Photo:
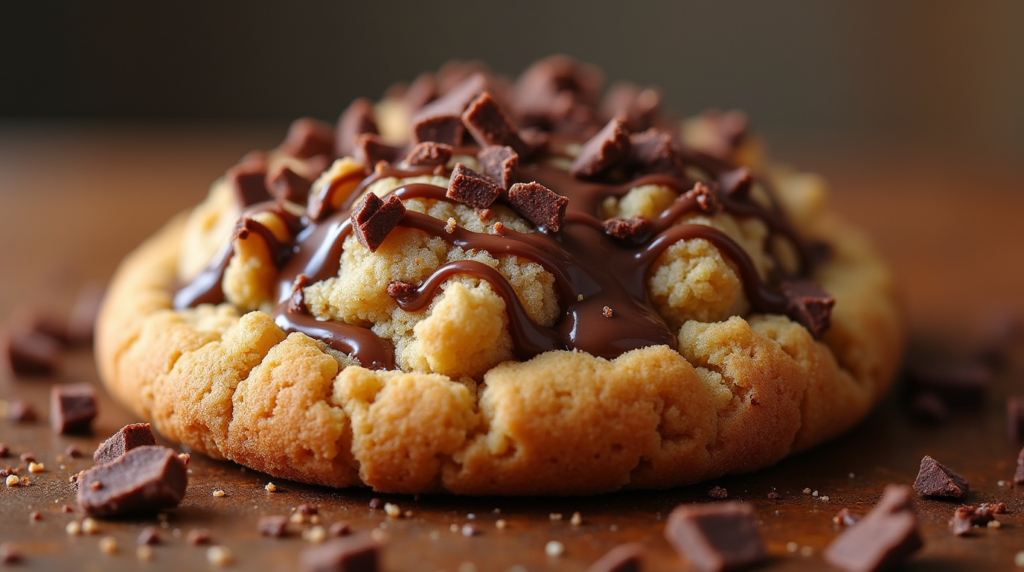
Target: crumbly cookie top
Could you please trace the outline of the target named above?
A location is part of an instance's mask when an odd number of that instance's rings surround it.
[[[551,350],[576,349],[609,359],[638,348],[661,345],[677,348],[678,329],[686,319],[722,319],[747,307],[757,312],[787,315],[818,337],[827,329],[834,299],[806,278],[823,250],[798,235],[766,184],[736,162],[746,135],[745,120],[738,114],[705,114],[690,132],[699,149],[681,143],[677,129],[660,114],[658,92],[620,83],[602,99],[603,80],[598,70],[560,56],[538,61],[513,83],[470,64],[449,66],[391,90],[378,106],[359,98],[343,112],[335,128],[310,119],[298,119],[277,151],[250,154],[228,171],[217,192],[193,216],[205,230],[222,227],[226,217],[237,221],[228,240],[202,265],[183,257],[184,286],[175,293],[175,308],[229,301],[244,310],[266,309],[283,330],[303,332],[369,369],[419,369],[472,377],[510,357],[523,360]],[[701,261],[723,259],[722,270],[696,294],[676,292],[680,274],[698,272]],[[464,345],[473,351],[430,351],[438,336],[462,339],[444,320],[473,324]],[[715,299],[715,280],[737,293]],[[712,251],[683,252],[679,245],[700,243]],[[678,301],[688,296],[702,300],[696,309]],[[448,314],[430,323],[423,314]],[[192,250],[210,249],[193,239]]]

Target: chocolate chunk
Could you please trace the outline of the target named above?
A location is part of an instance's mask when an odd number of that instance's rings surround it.
[[[753,506],[738,502],[725,502],[702,505],[680,505],[673,510],[664,529],[665,536],[674,549],[694,566],[705,571],[731,570],[755,564],[766,559],[767,555],[754,519]]]
[[[909,404],[910,413],[913,419],[921,423],[940,423],[946,420],[948,413],[945,403],[934,393],[929,391],[923,391],[913,395]]]
[[[302,552],[300,558],[301,567],[306,572],[374,572],[378,571],[380,543],[368,534],[361,534],[327,541],[319,546],[307,549]]]
[[[703,183],[699,181],[695,183],[694,187],[678,197],[677,200],[694,201],[701,212],[708,214],[713,214],[718,212],[721,208],[721,204],[718,199],[718,195]]]
[[[401,299],[407,297],[416,291],[416,287],[412,284],[400,280],[390,281],[387,287],[387,292],[390,297],[394,299]]]
[[[461,164],[457,164],[451,175],[446,196],[459,202],[478,208],[487,208],[503,193],[503,189],[488,178],[467,168]]]
[[[136,543],[141,546],[148,545],[155,545],[160,543],[160,535],[158,529],[152,526],[148,526],[142,529],[142,530],[137,538]]]
[[[638,244],[646,240],[651,231],[651,226],[650,222],[646,217],[640,216],[635,216],[627,219],[623,218],[616,218],[608,219],[603,222],[603,227],[606,234],[629,244]]]
[[[409,166],[429,166],[446,165],[453,155],[454,150],[451,146],[431,141],[427,141],[416,144],[402,161]]]
[[[371,192],[365,195],[353,209],[351,216],[353,230],[358,241],[372,252],[377,250],[391,232],[398,224],[404,215],[406,210],[400,198],[393,194],[389,195],[386,200],[382,200]]]
[[[626,126],[631,132],[640,132],[653,126],[658,115],[662,95],[655,89],[642,89],[632,83],[617,83],[610,88],[602,104],[602,112],[605,117],[620,117],[624,118]]]
[[[509,146],[486,146],[479,153],[477,158],[481,169],[485,175],[495,182],[503,189],[507,190],[515,181],[520,156]]]
[[[211,540],[210,530],[199,528],[197,529],[193,529],[188,532],[186,539],[189,544],[194,546],[210,544]]]
[[[1015,442],[1024,441],[1024,397],[1018,396],[1012,396],[1007,399],[1007,420],[1008,432],[1011,442]]]
[[[287,516],[279,515],[273,515],[260,517],[257,524],[257,529],[260,535],[277,538],[284,537],[286,533],[286,527],[288,520]]]
[[[129,450],[121,457],[109,463],[96,466],[82,473],[78,480],[78,503],[86,513],[93,516],[114,516],[133,513],[148,512],[177,506],[184,496],[188,480],[185,466],[172,449],[158,446],[144,446]]]
[[[5,341],[5,351],[8,365],[13,374],[17,376],[41,376],[53,374],[60,367],[64,354],[62,344],[50,336],[37,332],[30,331],[26,332],[10,332]]]
[[[280,164],[267,173],[265,184],[270,190],[271,195],[278,201],[288,201],[302,205],[306,204],[313,181],[308,179],[292,170],[288,165]]]
[[[617,546],[603,556],[588,568],[588,572],[640,572],[642,567],[644,551],[643,545],[639,543],[628,543]]]
[[[631,147],[631,160],[640,171],[647,173],[661,173],[680,177],[684,176],[684,166],[670,134],[660,130],[652,128],[640,133],[630,135]]]
[[[709,110],[702,113],[700,118],[707,126],[707,136],[699,149],[703,152],[723,160],[730,160],[738,147],[743,141],[746,136],[748,128],[748,121],[746,116],[743,112],[735,111],[722,112],[718,110]]]
[[[303,159],[319,155],[331,154],[335,148],[334,130],[330,125],[311,118],[298,118],[291,125],[285,139],[281,145],[281,151],[288,155]]]
[[[798,280],[784,281],[781,286],[782,293],[789,299],[789,306],[786,313],[792,319],[804,326],[817,339],[827,331],[830,326],[831,312],[836,300],[814,282],[807,280]]]
[[[723,173],[719,178],[720,187],[730,197],[742,200],[746,199],[749,195],[753,185],[753,177],[749,169],[744,167]]]
[[[96,391],[89,382],[69,385],[55,385],[51,387],[50,414],[51,425],[55,433],[62,434],[91,432],[91,423],[98,413]]]
[[[68,319],[68,336],[72,344],[82,346],[92,344],[95,323],[105,294],[105,285],[94,283],[82,288],[78,294]]]
[[[351,103],[340,116],[336,128],[335,146],[334,153],[336,157],[354,156],[355,142],[357,136],[368,133],[373,134],[379,133],[375,119],[373,103],[369,100],[364,98],[358,98]]]
[[[824,555],[826,562],[835,567],[852,572],[866,572],[884,569],[906,559],[923,545],[918,526],[918,520],[911,503],[911,488],[900,485],[888,485],[879,504],[858,523],[842,532],[825,550]]]
[[[728,498],[728,493],[726,489],[720,486],[716,486],[709,490],[708,495],[713,498],[720,499],[724,499]]]
[[[336,522],[332,523],[328,529],[328,534],[333,537],[337,537],[346,536],[350,533],[350,525],[345,522]]]
[[[271,200],[272,196],[266,186],[267,166],[267,161],[263,153],[254,153],[246,157],[242,162],[228,170],[226,174],[226,179],[233,191],[237,202],[243,209],[254,204]]]
[[[109,463],[118,459],[131,450],[139,447],[157,445],[150,423],[137,423],[125,426],[101,444],[94,453],[93,458],[97,464]]]
[[[914,490],[920,495],[953,498],[961,498],[969,492],[968,482],[962,477],[926,454],[921,461],[919,472],[914,484]]]
[[[995,520],[995,515],[1006,513],[1006,508],[1004,503],[984,503],[977,507],[971,506],[962,506],[957,508],[948,524],[952,532],[957,536],[964,536],[968,534],[973,526],[977,526],[984,525],[991,521]]]
[[[30,423],[34,422],[38,419],[38,415],[33,405],[22,399],[11,399],[7,401],[6,414],[7,419],[16,423]]]
[[[483,92],[472,101],[462,115],[462,120],[465,127],[481,147],[490,145],[507,146],[511,147],[518,152],[524,153],[529,149],[519,136],[517,127],[505,113],[489,92]]]
[[[532,222],[543,232],[558,232],[561,228],[565,215],[568,199],[535,182],[529,183],[516,183],[509,189],[508,198],[511,206],[520,214]]]
[[[1017,461],[1017,465],[1014,477],[1014,483],[1019,484],[1024,484],[1024,448],[1022,448],[1018,456]]]
[[[412,121],[412,143],[432,141],[458,147],[462,144],[465,131],[462,115],[470,103],[486,89],[487,81],[483,74],[477,73],[468,77],[442,97],[424,106],[414,114]]]
[[[910,389],[914,391],[931,391],[940,397],[949,408],[964,409],[973,409],[982,405],[991,384],[992,372],[988,366],[978,363],[949,363],[945,364],[915,364],[907,368],[907,379]]]
[[[515,112],[530,126],[549,128],[556,127],[560,132],[570,126],[583,124],[589,117],[597,119],[593,108],[597,103],[603,84],[603,75],[598,68],[579,63],[565,56],[556,55],[536,62],[521,74],[514,88]]]
[[[590,177],[598,175],[623,161],[629,156],[631,149],[629,133],[624,120],[616,117],[583,145],[570,170],[571,175],[578,177]]]
[[[409,111],[413,112],[417,111],[433,100],[437,97],[437,82],[433,74],[427,73],[422,73],[411,83],[401,96],[402,103],[406,106]]]
[[[372,134],[363,134],[356,137],[354,145],[354,158],[368,168],[372,168],[379,162],[394,163],[401,154],[402,149],[398,147],[385,143],[378,135]]]
[[[70,345],[70,337],[67,320],[63,320],[43,311],[33,310],[23,313],[12,320],[13,324],[12,331],[22,333],[37,333],[51,338],[63,346]]]

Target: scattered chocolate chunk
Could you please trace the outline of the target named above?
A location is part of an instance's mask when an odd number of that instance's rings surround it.
[[[643,545],[638,543],[628,543],[617,546],[603,556],[588,568],[588,572],[640,572],[642,566],[644,551]]]
[[[720,486],[716,486],[709,490],[708,495],[713,498],[720,499],[724,499],[728,498],[728,493],[726,489]]]
[[[233,190],[238,204],[243,208],[254,204],[271,200],[272,196],[266,186],[267,162],[265,155],[258,153],[253,153],[237,165],[229,169],[226,174],[226,180]]]
[[[662,173],[681,177],[684,173],[684,166],[670,134],[653,128],[640,133],[630,135],[631,147],[631,160],[640,171],[647,173]]]
[[[843,531],[825,550],[824,559],[832,566],[851,572],[866,572],[884,569],[907,558],[923,545],[918,526],[918,520],[911,503],[911,488],[900,485],[888,485],[879,504],[859,522]]]
[[[257,524],[257,529],[260,535],[265,536],[279,538],[285,536],[288,517],[281,515],[273,515],[260,517]]]
[[[298,118],[291,125],[285,139],[281,145],[281,149],[285,154],[304,159],[317,155],[331,154],[335,148],[334,130],[330,125],[311,118]]]
[[[454,152],[454,148],[448,145],[431,141],[425,141],[415,145],[405,157],[402,161],[409,166],[429,166],[446,165],[451,158]]]
[[[991,384],[992,374],[990,367],[979,363],[949,363],[947,364],[917,364],[907,368],[907,381],[912,391],[931,391],[940,397],[948,407],[959,409],[973,409],[982,405]]]
[[[6,414],[7,419],[16,423],[30,423],[34,422],[38,419],[38,415],[33,405],[22,399],[12,399],[7,401]]]
[[[729,171],[719,177],[719,182],[722,190],[729,196],[737,199],[744,200],[749,196],[753,183],[753,177],[749,169],[744,166],[735,170]]]
[[[485,91],[472,100],[462,115],[462,120],[465,127],[481,147],[491,145],[508,146],[520,153],[524,153],[529,149],[519,136],[517,128],[490,93]]]
[[[603,128],[583,145],[572,165],[570,172],[575,177],[590,177],[598,175],[623,161],[629,156],[631,149],[630,135],[624,120],[615,117]]]
[[[1024,397],[1018,396],[1012,396],[1007,399],[1007,418],[1008,434],[1011,442],[1015,442],[1024,441]]]
[[[32,511],[29,515],[29,521],[32,522],[42,520],[43,516],[42,515],[39,511]]]
[[[735,501],[702,505],[681,505],[673,510],[664,529],[665,536],[674,549],[696,567],[706,571],[730,570],[752,565],[765,560],[767,555],[754,519],[753,506]]]
[[[911,416],[915,420],[922,423],[940,423],[946,420],[948,416],[948,411],[944,401],[934,393],[929,391],[923,391],[917,393],[912,396],[909,406]]]
[[[302,569],[306,572],[374,572],[378,571],[380,543],[368,534],[361,534],[352,536],[330,540],[318,546],[304,550],[301,554],[300,561]]]
[[[15,376],[40,376],[53,374],[60,366],[63,359],[63,348],[60,342],[48,335],[34,331],[19,331],[10,333],[5,340],[5,351],[8,365]]]
[[[506,190],[515,182],[519,159],[518,154],[509,146],[486,146],[479,153],[477,157],[480,167],[484,174],[499,185],[502,189]]]
[[[1022,448],[1018,456],[1016,469],[1014,477],[1014,483],[1019,484],[1024,484],[1024,448]]]
[[[398,280],[396,280],[389,283],[387,287],[387,292],[390,297],[394,299],[400,299],[408,297],[411,294],[416,291],[416,287],[410,283]]]
[[[288,165],[280,164],[267,173],[265,184],[270,190],[271,195],[278,201],[287,201],[303,205],[307,203],[309,192],[313,182],[292,170]]]
[[[446,196],[459,202],[478,208],[487,208],[503,193],[504,189],[496,184],[490,179],[458,163],[451,175]]]
[[[717,110],[707,110],[701,114],[700,118],[708,127],[707,136],[702,142],[700,149],[703,152],[723,160],[730,160],[738,147],[743,141],[747,133],[748,127],[748,120],[744,113],[736,110],[724,112]]]
[[[919,472],[913,487],[918,494],[929,496],[956,498],[961,498],[969,492],[968,482],[962,477],[926,454],[921,461]]]
[[[79,383],[68,385],[55,385],[51,387],[50,414],[51,425],[55,433],[60,434],[85,433],[91,432],[91,423],[98,413],[96,391],[90,383]]]
[[[613,85],[608,91],[602,104],[602,111],[605,117],[624,117],[627,128],[633,132],[640,132],[653,126],[658,115],[662,95],[655,89],[642,89],[634,84],[624,82]]]
[[[412,143],[432,141],[455,147],[461,146],[464,137],[465,129],[462,117],[463,113],[472,101],[486,89],[487,83],[485,75],[477,73],[468,77],[442,97],[424,106],[415,113],[412,119]]]
[[[561,228],[568,203],[568,199],[535,182],[529,183],[515,183],[510,189],[508,194],[509,202],[517,212],[532,222],[540,229],[545,232],[558,232]]]
[[[131,513],[148,512],[177,506],[184,496],[188,480],[186,468],[172,449],[158,446],[144,446],[131,449],[122,456],[111,462],[96,466],[86,471],[79,476],[78,497],[79,506],[88,514],[94,516],[114,516]],[[93,487],[93,483],[102,483],[98,490]]]
[[[815,283],[809,280],[799,280],[783,281],[781,288],[782,292],[789,300],[787,315],[805,327],[817,339],[826,332],[830,326],[832,309],[836,300]]]
[[[380,162],[394,163],[401,154],[402,148],[385,143],[378,135],[367,133],[356,137],[354,145],[354,158],[368,168],[372,168]]]
[[[346,536],[350,533],[351,529],[349,524],[345,522],[336,522],[332,523],[328,529],[328,534],[333,537],[337,537]]]
[[[964,536],[968,534],[972,527],[983,525],[995,520],[995,515],[1006,513],[1006,508],[1004,503],[984,503],[977,507],[971,506],[961,506],[956,509],[952,518],[949,522],[949,526],[952,532],[957,536]]]
[[[101,444],[94,453],[93,458],[97,464],[104,464],[117,460],[131,450],[139,447],[157,445],[150,423],[137,423],[125,426]]]
[[[337,124],[334,153],[337,157],[353,156],[355,149],[355,140],[357,136],[367,133],[375,134],[379,133],[375,119],[373,103],[369,100],[364,98],[358,98],[351,103],[340,116]]]
[[[69,339],[73,345],[86,346],[92,343],[95,323],[105,294],[105,285],[94,283],[86,286],[81,289],[77,296],[69,316],[67,329]]]
[[[191,529],[188,533],[186,537],[187,542],[192,545],[205,545],[211,543],[211,537],[210,530],[199,528],[197,529]]]
[[[702,213],[713,214],[719,211],[721,207],[717,194],[706,185],[699,181],[695,183],[693,188],[680,195],[677,200],[693,201]]]
[[[307,516],[318,514],[319,510],[319,506],[314,504],[308,503],[303,503],[296,507],[296,512],[302,515]]]
[[[382,200],[371,192],[365,195],[353,209],[351,216],[353,230],[358,241],[372,252],[377,250],[391,232],[400,222],[406,211],[404,205],[399,197],[393,194],[389,195],[386,200]]]
[[[141,546],[155,545],[160,543],[160,535],[158,529],[152,526],[148,526],[143,528],[138,537],[136,543]]]
[[[650,222],[646,217],[640,216],[636,216],[629,218],[616,218],[608,219],[603,222],[605,233],[612,237],[631,244],[636,244],[644,241],[651,232],[651,226]]]
[[[21,553],[13,544],[5,542],[5,543],[0,544],[0,563],[7,564],[16,564],[21,562],[23,557]]]
[[[860,516],[853,513],[847,508],[842,508],[832,519],[833,524],[839,527],[850,527],[860,520]]]
[[[603,84],[603,75],[598,68],[576,62],[566,56],[552,56],[533,64],[521,74],[514,87],[514,101],[516,114],[528,125],[569,133],[583,131],[597,118],[595,109]]]

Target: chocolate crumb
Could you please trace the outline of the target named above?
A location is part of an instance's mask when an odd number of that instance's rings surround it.
[[[589,567],[587,572],[640,572],[643,561],[644,549],[643,545],[639,543],[630,543],[620,545],[612,549]]]
[[[777,491],[773,490],[774,491],[770,491],[767,495],[768,500],[778,500],[782,498],[780,494]]]
[[[62,505],[61,510],[61,512],[65,513],[69,513],[73,512],[73,510],[70,506],[65,504],[66,505]]]
[[[19,456],[20,460],[24,463],[30,463],[35,462],[36,458],[32,452],[24,452]]]
[[[341,571],[364,572],[374,572],[378,569],[381,544],[370,534],[360,534],[352,536],[330,540],[312,548],[308,548],[301,553],[300,562],[302,570],[306,572],[332,572]]]
[[[39,511],[32,511],[29,515],[29,521],[32,522],[42,520],[43,516],[42,515]]]
[[[747,167],[742,167],[722,174],[719,178],[719,181],[722,191],[732,198],[739,200],[745,200],[748,198],[753,185],[753,175]]]
[[[836,300],[813,281],[799,279],[783,282],[781,288],[782,292],[788,299],[787,315],[805,327],[817,339],[829,329],[831,321],[831,312]]]
[[[953,517],[949,522],[949,526],[952,532],[957,536],[964,536],[968,534],[973,526],[985,525],[996,520],[994,515],[1006,513],[1006,508],[1004,503],[983,503],[977,507],[973,506],[962,506],[955,509]]]
[[[271,200],[272,196],[266,186],[266,179],[268,166],[266,156],[261,153],[254,153],[244,158],[242,162],[229,169],[225,176],[228,183],[233,190],[237,202],[242,208],[258,203]]]
[[[649,220],[643,216],[636,216],[629,218],[616,218],[608,219],[603,222],[603,226],[605,233],[614,238],[630,244],[638,244],[646,240],[651,231],[651,225]]]
[[[691,200],[695,202],[701,212],[708,214],[713,214],[721,210],[721,205],[716,194],[704,183],[697,181],[693,188],[684,193],[678,200]]]
[[[418,166],[441,166],[446,165],[453,155],[454,149],[449,145],[444,144],[431,141],[425,141],[415,145],[409,152],[402,161],[407,165],[411,167]]]
[[[369,100],[364,98],[357,98],[343,112],[339,118],[336,128],[336,133],[334,153],[337,157],[353,156],[355,149],[355,140],[357,136],[367,133],[375,134],[379,133],[375,119],[373,103]]]
[[[306,204],[313,181],[297,173],[285,164],[280,164],[271,169],[267,174],[265,183],[273,197],[279,201],[287,201],[302,205]]]
[[[689,505],[680,505],[673,510],[664,529],[665,537],[678,553],[688,559],[691,564],[702,570],[711,571],[731,570],[755,564],[767,560],[767,554],[756,525],[753,507],[747,503],[732,502]]]
[[[188,533],[186,539],[189,544],[194,545],[205,545],[211,543],[211,538],[210,531],[206,529],[198,528],[196,529],[191,529]]]
[[[484,91],[471,101],[461,117],[464,126],[482,148],[489,145],[509,146],[519,153],[526,153],[529,149],[519,136],[517,128],[489,92]]]
[[[333,537],[347,536],[351,531],[350,525],[345,522],[335,522],[330,525],[328,529],[328,534]]]
[[[918,475],[913,486],[915,491],[919,494],[927,496],[955,498],[962,498],[967,494],[969,489],[967,481],[962,477],[952,470],[938,462],[927,454],[921,461]]]
[[[296,511],[300,514],[307,516],[314,515],[318,514],[319,509],[318,505],[308,503],[304,503],[296,507]]]
[[[485,175],[504,190],[509,189],[516,179],[519,160],[519,156],[510,146],[486,146],[479,152],[477,157],[480,168]]]
[[[508,198],[511,206],[520,214],[532,222],[543,232],[558,232],[561,228],[565,215],[568,199],[535,182],[529,183],[516,183],[509,189]]]
[[[136,423],[127,425],[101,444],[93,454],[93,460],[98,464],[103,464],[111,462],[121,457],[129,451],[137,447],[157,445],[150,423]]]
[[[5,351],[8,365],[13,374],[20,377],[50,375],[58,370],[63,359],[64,350],[60,342],[49,336],[39,332],[30,331],[26,332],[12,332],[5,338]]]
[[[260,517],[257,524],[257,529],[260,535],[277,538],[284,537],[286,533],[286,529],[288,518],[282,515],[273,515]]]
[[[285,138],[281,145],[281,149],[285,154],[304,159],[317,155],[323,155],[332,153],[335,145],[334,138],[334,130],[330,125],[311,118],[300,118],[293,121]]]
[[[570,172],[573,176],[582,178],[596,176],[625,160],[629,155],[631,148],[629,133],[624,120],[616,117],[584,144],[571,167]]]
[[[410,283],[398,280],[394,280],[389,283],[387,287],[387,294],[394,299],[400,299],[407,298],[416,291],[416,287]]]
[[[496,184],[490,179],[458,163],[452,171],[446,195],[447,197],[476,208],[487,208],[499,197],[503,194],[504,189]]]
[[[912,507],[910,487],[899,485],[888,485],[878,505],[855,525],[844,530],[825,550],[824,559],[832,566],[852,572],[867,572],[886,568],[904,560],[923,545],[919,530],[917,517]]]
[[[10,449],[8,445],[4,443],[0,443],[0,458],[3,458],[8,457],[10,453]]]
[[[398,225],[407,210],[399,197],[393,194],[388,195],[386,200],[382,200],[375,194],[369,191],[352,210],[351,218],[353,230],[359,243],[366,247],[372,252],[376,251],[383,243],[392,230]]]
[[[719,486],[715,486],[709,491],[708,495],[713,498],[720,499],[724,499],[728,498],[728,494],[727,489]]]
[[[159,544],[161,539],[158,529],[152,526],[148,526],[142,529],[142,530],[137,538],[136,543],[139,545],[152,545]]]
[[[51,386],[50,413],[51,425],[55,433],[60,434],[87,433],[91,432],[91,423],[98,413],[98,407],[96,393],[92,385],[88,383]]]

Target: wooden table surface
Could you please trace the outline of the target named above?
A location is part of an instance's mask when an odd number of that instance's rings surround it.
[[[377,495],[367,490],[333,490],[279,481],[277,493],[266,492],[267,475],[194,455],[188,493],[180,508],[170,511],[152,562],[137,561],[135,539],[143,526],[158,523],[155,517],[100,522],[99,535],[70,537],[64,532],[67,522],[83,518],[67,476],[91,465],[90,459],[59,459],[68,445],[76,444],[90,457],[96,443],[134,419],[104,395],[93,437],[54,436],[46,422],[49,384],[99,381],[89,352],[76,351],[55,378],[19,380],[0,373],[0,399],[20,396],[34,403],[44,418],[34,425],[16,425],[0,420],[0,438],[15,454],[0,464],[18,465],[17,455],[30,450],[47,468],[26,487],[0,487],[0,542],[13,542],[25,556],[19,568],[43,570],[207,569],[206,548],[191,546],[184,539],[191,528],[209,528],[213,543],[232,549],[235,569],[294,570],[299,552],[308,546],[296,524],[284,540],[259,537],[254,523],[262,515],[291,513],[300,503],[317,503],[324,524],[346,520],[356,532],[382,528],[388,536],[383,569],[391,571],[582,570],[616,544],[635,540],[647,546],[646,570],[687,570],[661,536],[665,517],[680,502],[711,502],[706,492],[715,485],[727,488],[730,498],[752,502],[773,561],[762,569],[811,570],[825,568],[820,553],[837,533],[831,517],[844,506],[862,514],[872,507],[886,483],[912,483],[922,456],[928,453],[963,474],[971,484],[969,503],[1004,501],[1010,510],[999,529],[977,529],[969,538],[955,538],[945,526],[957,503],[921,499],[916,502],[926,545],[904,568],[911,570],[1013,570],[1015,553],[1024,549],[1024,492],[998,482],[1011,480],[1020,444],[1007,440],[1005,395],[1024,394],[1024,363],[1018,350],[980,411],[955,413],[944,425],[926,426],[913,423],[893,395],[866,421],[844,437],[760,471],[669,491],[620,493],[587,498],[517,498]],[[210,181],[249,149],[273,146],[282,132],[278,126],[233,126],[203,127],[6,126],[0,134],[0,321],[27,305],[65,311],[82,285],[107,279],[123,255],[175,212],[200,201]],[[911,356],[966,354],[992,312],[1024,312],[1024,269],[1019,254],[1024,244],[1024,176],[1014,166],[822,148],[784,152],[783,159],[823,173],[831,181],[835,206],[868,231],[898,272],[912,335]],[[367,505],[376,496],[414,514],[396,521]],[[99,550],[99,538],[109,535],[118,540],[119,552],[110,556]],[[545,544],[554,539],[565,544],[562,557],[545,556]],[[474,522],[481,534],[468,538],[453,529]],[[576,510],[583,516],[580,527],[568,522]],[[30,524],[29,512],[41,511],[43,519]],[[499,517],[509,524],[503,531],[494,526]],[[75,508],[69,515],[59,510],[64,503]],[[766,498],[773,488],[782,498]]]

